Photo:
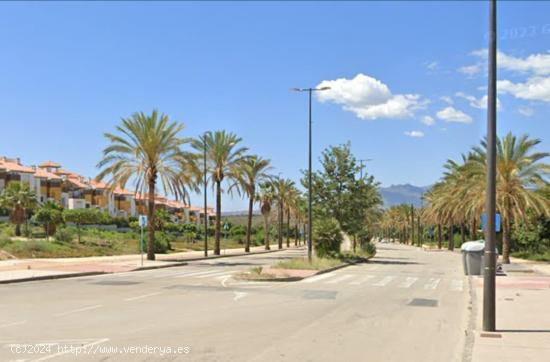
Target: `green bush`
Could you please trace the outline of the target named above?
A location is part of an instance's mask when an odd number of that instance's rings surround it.
[[[238,241],[239,243],[243,243],[246,237],[246,228],[242,225],[234,225],[230,230],[229,234],[232,239]]]
[[[341,244],[343,240],[340,227],[338,223],[335,219],[326,219],[315,222],[313,235],[314,239],[314,246],[316,254],[319,258],[330,257],[336,257],[339,253]]]
[[[369,242],[365,242],[367,243],[361,243],[360,246],[362,252],[372,257],[376,255],[376,247],[373,243]]]
[[[166,234],[162,232],[155,232],[155,239],[154,243],[155,253],[164,254],[171,250],[171,243],[172,239]]]
[[[67,243],[71,243],[74,239],[75,235],[74,231],[69,228],[61,228],[56,231],[55,235],[55,239],[60,242]]]

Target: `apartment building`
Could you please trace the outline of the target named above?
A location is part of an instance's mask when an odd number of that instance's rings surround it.
[[[35,192],[39,202],[53,201],[68,209],[98,208],[107,212],[112,216],[127,217],[147,214],[148,195],[135,193],[120,187],[113,188],[104,182],[100,182],[67,170],[63,169],[61,164],[51,161],[45,161],[36,166],[26,166],[22,164],[19,158],[9,158],[0,156],[0,192],[11,182],[23,182],[28,184],[31,190]],[[215,213],[211,207],[207,208],[206,215],[203,208],[190,206],[180,201],[170,199],[158,195],[155,199],[155,207],[166,210],[171,214],[173,222],[182,223],[193,223],[202,224],[206,216],[211,224],[215,218]]]

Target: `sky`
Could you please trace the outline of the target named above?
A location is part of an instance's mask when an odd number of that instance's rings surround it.
[[[96,165],[106,144],[103,132],[112,132],[121,119],[137,111],[149,112],[155,108],[185,125],[182,136],[194,137],[208,130],[224,129],[238,134],[251,152],[272,160],[275,173],[298,181],[307,165],[307,95],[289,91],[293,87],[331,86],[331,90],[317,94],[313,103],[313,148],[315,163],[324,148],[350,141],[357,159],[371,159],[365,169],[384,186],[406,183],[422,186],[433,184],[441,176],[443,163],[450,158],[457,159],[485,135],[486,115],[488,2],[313,2],[92,2],[0,3],[0,156],[20,157],[23,163],[32,165],[47,160],[58,161],[64,168],[92,177],[98,173]],[[539,150],[548,151],[550,93],[550,2],[526,2],[500,1],[498,7],[499,91],[498,133],[525,133],[543,140]],[[223,210],[246,210],[246,200],[224,195]],[[194,195],[192,203],[201,204],[200,195]]]

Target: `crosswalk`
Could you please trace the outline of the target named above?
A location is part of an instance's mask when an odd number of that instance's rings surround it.
[[[387,287],[402,289],[418,289],[428,291],[434,291],[442,288],[454,292],[463,292],[465,283],[463,279],[455,279],[424,276],[388,275],[373,273],[353,273],[331,272],[306,278],[298,283],[300,285],[305,285],[309,284],[313,285],[320,284],[333,287],[344,285],[356,287],[367,286],[379,289]],[[168,273],[163,275],[156,276],[153,278],[184,279],[182,278],[194,279],[198,282],[205,282],[209,280],[218,283],[223,280],[229,278],[244,270],[212,268],[204,269],[193,268],[189,270]],[[242,285],[251,285],[260,286],[256,281],[252,283],[242,281]],[[265,282],[265,286],[281,284],[279,283]]]
[[[356,274],[334,273],[327,273],[304,279],[299,283],[307,284],[338,285],[365,286],[369,286],[377,288],[392,287],[403,289],[411,289],[416,288],[431,291],[437,290],[441,288],[445,288],[450,291],[461,292],[464,290],[464,281],[461,279],[445,279],[433,277],[398,276],[390,275],[372,275]]]

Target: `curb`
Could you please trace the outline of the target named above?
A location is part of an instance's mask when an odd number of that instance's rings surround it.
[[[169,259],[157,260],[164,262],[189,262],[194,261],[207,260],[225,258],[232,257],[249,256],[261,254],[265,254],[279,252],[289,250],[295,250],[300,248],[292,247],[291,248],[287,248],[272,250],[265,250],[256,252],[244,253],[225,255],[216,255],[205,257],[200,257],[187,259]]]
[[[188,265],[188,263],[186,262],[179,262],[175,263],[166,265],[148,266],[140,267],[133,269],[127,272],[134,272],[152,270],[159,269],[163,269],[173,267],[178,267]]]
[[[306,277],[297,277],[275,278],[254,279],[250,279],[242,278],[244,280],[254,282],[294,282],[303,280],[319,275],[327,273],[347,267],[361,263],[367,263],[369,259],[366,259],[366,261],[354,262],[347,262],[337,266],[326,269],[321,270],[316,272],[316,273]]]
[[[271,253],[294,249],[292,248],[285,249],[281,249],[261,251],[259,252],[224,255],[204,257],[188,259],[178,259],[181,261],[165,260],[157,260],[160,262],[166,262],[172,264],[143,267],[139,267],[124,272],[135,272],[151,270],[185,266],[191,261],[195,261],[213,259],[226,258],[240,256],[246,256]],[[57,274],[42,276],[5,280],[0,280],[0,284],[10,284],[37,281],[74,278],[107,274],[117,274],[112,272],[96,271],[92,272],[69,273],[65,274]]]
[[[83,272],[79,273],[58,274],[42,276],[24,278],[5,280],[0,280],[0,284],[6,284],[19,283],[37,281],[45,280],[66,279],[71,278],[91,276],[107,274],[113,274],[106,272]]]

